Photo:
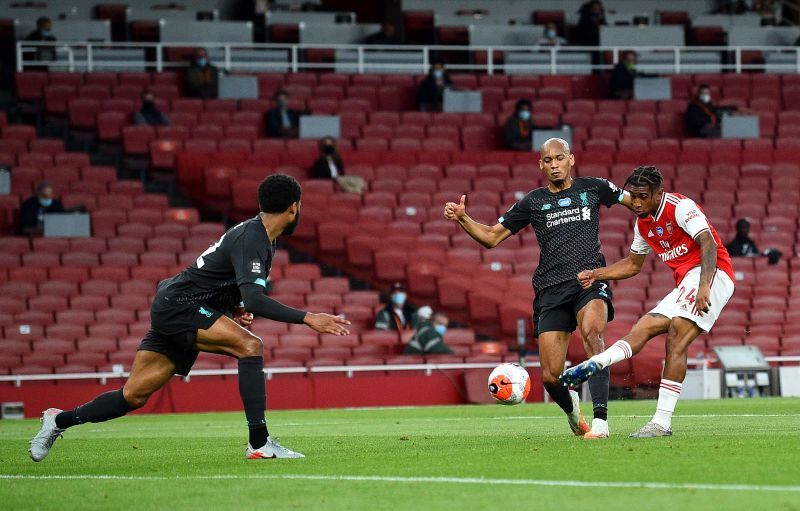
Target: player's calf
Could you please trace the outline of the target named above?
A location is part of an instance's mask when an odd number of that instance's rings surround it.
[[[101,394],[89,402],[77,407],[72,410],[60,412],[55,418],[55,422],[58,428],[63,430],[73,426],[85,423],[96,423],[103,422],[123,416],[135,408],[129,404],[124,395],[123,389],[119,389]]]

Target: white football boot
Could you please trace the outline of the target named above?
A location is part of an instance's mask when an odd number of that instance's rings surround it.
[[[573,390],[569,390],[569,392],[573,406],[573,411],[567,416],[570,428],[576,436],[583,436],[590,431],[590,428],[583,416],[580,409],[580,399],[578,393]]]
[[[629,438],[652,438],[657,437],[672,436],[672,429],[667,429],[653,421],[649,422],[637,431],[630,434]]]
[[[589,432],[584,435],[584,439],[601,439],[610,437],[610,433],[609,426],[607,421],[602,419],[594,418],[592,422],[591,429]]]
[[[43,460],[48,454],[55,440],[62,436],[63,431],[56,426],[55,417],[63,410],[55,408],[49,408],[43,412],[40,420],[41,424],[41,428],[37,434],[30,442],[29,452],[33,461],[38,462]]]
[[[263,459],[286,458],[304,458],[304,455],[286,448],[279,444],[276,439],[269,436],[265,445],[255,450],[249,443],[245,453],[246,459]]]

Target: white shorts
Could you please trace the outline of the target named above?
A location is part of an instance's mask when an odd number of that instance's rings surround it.
[[[684,277],[678,286],[663,299],[648,313],[662,315],[670,319],[677,317],[685,318],[693,322],[705,332],[710,331],[713,325],[721,313],[724,307],[733,294],[735,285],[726,273],[718,269],[713,277],[711,286],[709,311],[705,313],[698,313],[693,311],[694,300],[699,286],[701,268],[698,266],[691,269]]]

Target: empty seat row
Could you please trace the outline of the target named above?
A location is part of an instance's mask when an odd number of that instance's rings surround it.
[[[45,85],[69,85],[77,87],[84,84],[109,86],[128,85],[147,87],[153,85],[179,85],[180,73],[175,71],[147,72],[126,72],[120,73],[98,72],[77,73],[61,72],[23,71],[16,74],[17,91],[32,93],[40,92]],[[261,89],[269,92],[288,85],[301,85],[306,86],[329,85],[344,87],[351,85],[373,86],[386,85],[413,86],[419,77],[406,74],[386,74],[364,73],[359,74],[299,72],[295,73],[256,73]],[[685,90],[704,84],[722,88],[726,87],[767,88],[778,89],[782,87],[800,86],[800,79],[794,74],[696,73],[694,74],[668,75],[676,89]],[[558,75],[554,76],[489,74],[477,73],[450,73],[455,85],[461,88],[474,88],[482,86],[510,87],[517,86],[527,87],[568,86],[575,80],[585,80],[585,76]]]

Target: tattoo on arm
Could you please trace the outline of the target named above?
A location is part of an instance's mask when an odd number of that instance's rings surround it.
[[[707,230],[700,233],[696,239],[701,248],[701,267],[700,284],[710,284],[714,273],[716,269],[717,257],[717,245],[710,232]]]

